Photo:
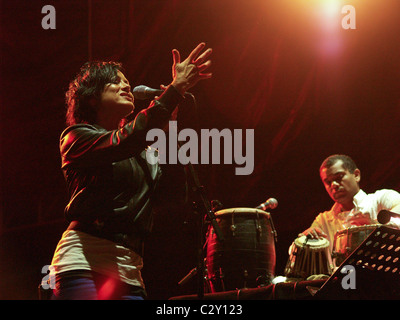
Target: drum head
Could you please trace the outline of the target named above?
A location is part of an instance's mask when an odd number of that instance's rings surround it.
[[[215,213],[216,217],[222,217],[226,215],[239,214],[258,215],[256,214],[262,215],[269,216],[269,213],[265,211],[253,208],[237,207],[239,208],[231,208],[218,211]]]
[[[371,231],[375,229],[377,227],[381,225],[379,224],[372,224],[372,225],[354,226],[338,231],[337,231],[335,236],[337,237],[351,233],[355,233],[359,232],[366,231],[370,230]]]
[[[296,239],[295,239],[294,243],[299,247],[303,247],[308,246],[308,247],[317,249],[321,248],[325,248],[329,246],[329,241],[325,238],[317,239],[311,238],[307,238],[307,236],[301,236]]]

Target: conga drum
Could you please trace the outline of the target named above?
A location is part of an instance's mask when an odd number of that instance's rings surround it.
[[[333,245],[333,249],[332,256],[334,264],[338,268],[343,262],[369,235],[376,227],[380,226],[380,224],[371,224],[373,225],[353,226],[336,232]]]
[[[329,252],[329,242],[326,238],[318,239],[307,238],[306,236],[299,236],[292,244],[289,249],[289,257],[284,272],[285,276],[289,278],[299,278],[306,279],[308,276],[322,274],[329,275],[333,273],[333,264]]]
[[[270,284],[275,275],[275,266],[276,262],[274,229],[269,213],[262,210],[251,208],[232,208],[218,211],[215,214],[218,225],[224,238],[223,243],[219,240],[212,226],[210,227],[207,238],[207,277],[211,292],[219,292],[244,288],[252,288]]]

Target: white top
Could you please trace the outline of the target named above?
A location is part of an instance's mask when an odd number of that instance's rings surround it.
[[[387,210],[392,211],[392,208],[400,204],[400,194],[396,191],[388,189],[383,189],[367,195],[362,189],[353,197],[354,208],[349,211],[342,211],[342,206],[336,202],[329,211],[322,212],[317,216],[312,224],[312,227],[317,227],[324,231],[328,235],[328,239],[330,243],[330,253],[332,253],[333,244],[336,232],[351,227],[346,222],[350,217],[360,212],[369,216],[370,220],[369,224],[378,224],[377,217],[378,213],[382,210]],[[392,218],[390,226],[400,226],[400,220],[397,218]]]
[[[90,270],[119,280],[128,284],[138,286],[144,288],[144,284],[141,275],[141,270],[143,267],[143,260],[141,256],[129,249],[106,239],[99,238],[80,231],[72,230],[68,230],[63,233],[62,237],[57,246],[52,261],[51,276],[62,272],[76,270]]]

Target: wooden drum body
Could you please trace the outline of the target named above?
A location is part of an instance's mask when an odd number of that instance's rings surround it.
[[[329,275],[333,273],[333,264],[329,252],[329,242],[326,238],[320,239],[310,239],[305,236],[299,236],[292,244],[289,249],[289,258],[284,271],[286,277],[291,278],[300,278],[305,279],[310,276],[322,274]]]
[[[246,288],[252,288],[262,285],[266,285],[270,283],[274,277],[276,260],[273,223],[269,214],[265,211],[251,208],[232,208],[219,211],[215,213],[217,222],[224,237],[224,242],[220,242],[215,233],[213,227],[210,228],[207,240],[207,274],[211,292],[218,292]]]
[[[355,226],[342,230],[338,231],[335,235],[333,247],[333,251],[332,256],[335,266],[339,267],[340,265],[368,236],[379,224],[374,224],[372,225]]]

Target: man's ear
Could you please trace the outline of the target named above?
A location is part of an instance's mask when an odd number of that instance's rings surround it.
[[[353,173],[358,184],[359,182],[360,184],[361,177],[361,173],[359,169],[355,169]]]

